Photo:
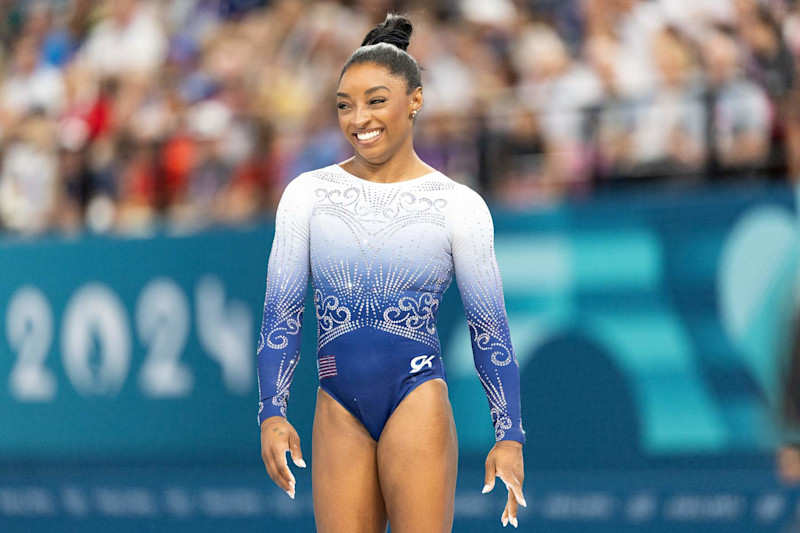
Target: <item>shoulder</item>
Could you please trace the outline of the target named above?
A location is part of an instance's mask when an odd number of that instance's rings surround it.
[[[483,197],[476,191],[467,185],[450,180],[454,183],[453,206],[454,212],[462,213],[468,216],[472,216],[488,214],[488,207]]]
[[[302,213],[307,213],[311,204],[313,203],[313,196],[315,188],[314,183],[315,180],[313,172],[305,172],[290,180],[286,185],[280,197],[278,208],[279,214],[291,212],[296,215]]]
[[[493,220],[487,204],[481,195],[469,186],[451,180],[453,187],[448,207],[448,213],[446,225],[449,229],[452,239],[458,239],[472,235],[477,227],[493,228]]]
[[[429,177],[425,178],[424,182],[420,182],[419,186],[427,190],[433,190],[445,192],[446,196],[450,198],[458,203],[462,202],[479,203],[483,201],[480,195],[470,187],[460,182],[453,179],[442,172],[437,170],[431,173]]]
[[[289,200],[295,200],[302,197],[307,186],[307,178],[305,178],[305,174],[301,174],[289,181],[285,186],[281,196],[281,203],[285,202]]]
[[[315,185],[319,183],[319,174],[325,172],[329,167],[318,169],[302,173],[290,180],[286,185],[283,194],[284,196],[291,195],[295,196],[299,195],[303,195],[312,190]]]

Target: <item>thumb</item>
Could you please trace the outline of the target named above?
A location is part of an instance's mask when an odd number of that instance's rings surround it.
[[[485,466],[486,469],[485,474],[485,484],[482,490],[483,494],[490,492],[494,488],[496,475],[495,466],[493,461],[491,462],[487,462]]]
[[[306,468],[306,464],[302,457],[302,453],[300,445],[300,441],[299,436],[294,432],[290,437],[289,442],[289,449],[292,459],[293,463],[297,466],[302,468]]]

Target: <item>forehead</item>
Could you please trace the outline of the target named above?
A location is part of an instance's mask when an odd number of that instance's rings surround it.
[[[377,85],[387,86],[392,90],[405,87],[405,81],[399,76],[393,75],[387,67],[373,62],[353,64],[344,74],[341,78],[338,87],[340,91],[357,94]]]

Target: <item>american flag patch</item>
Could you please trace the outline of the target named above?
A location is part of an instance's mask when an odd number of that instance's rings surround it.
[[[320,356],[317,361],[319,379],[322,379],[336,376],[337,374],[336,364],[334,355],[328,355],[326,356]]]

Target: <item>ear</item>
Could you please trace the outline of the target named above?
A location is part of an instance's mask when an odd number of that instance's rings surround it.
[[[411,116],[415,116],[421,109],[423,105],[423,94],[422,87],[418,87],[412,92],[411,97],[410,109],[409,111]]]

